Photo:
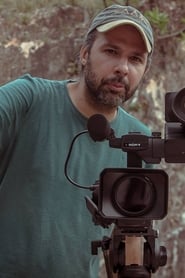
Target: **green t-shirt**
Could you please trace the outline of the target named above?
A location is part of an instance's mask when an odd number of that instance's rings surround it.
[[[105,229],[93,224],[91,213],[87,210],[84,197],[87,195],[91,197],[93,193],[88,190],[76,188],[68,182],[64,174],[64,163],[72,140],[76,134],[86,129],[87,120],[74,106],[69,97],[66,85],[67,81],[53,81],[40,78],[34,78],[29,75],[26,75],[1,87],[0,92],[0,212],[0,277],[5,278],[19,277],[32,278],[76,278],[97,278],[97,274],[94,268],[97,257],[91,255],[90,245],[92,240],[102,239]],[[87,133],[78,138],[74,146],[69,164],[69,173],[71,178],[82,185],[90,185],[99,179],[100,172],[106,167],[126,167],[126,154],[119,149],[109,148],[108,141],[94,142]],[[139,131],[149,135],[148,129],[141,123],[119,107],[117,117],[111,124],[118,138],[130,131]]]

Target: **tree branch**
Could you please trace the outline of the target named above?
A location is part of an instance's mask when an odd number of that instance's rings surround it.
[[[161,36],[158,36],[159,41],[160,40],[164,39],[178,36],[182,33],[185,32],[185,27],[177,31],[170,34],[166,34]]]

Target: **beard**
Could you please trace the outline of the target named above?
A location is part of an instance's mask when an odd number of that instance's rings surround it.
[[[92,101],[96,104],[102,105],[108,108],[113,108],[117,107],[121,105],[126,101],[131,98],[137,88],[130,90],[129,82],[122,75],[118,74],[112,77],[106,78],[104,78],[99,81],[98,80],[96,73],[92,70],[92,66],[90,60],[89,58],[88,60],[85,67],[84,68],[84,78],[87,89],[89,99]],[[110,85],[112,84],[120,84],[122,88],[121,90],[114,90]]]

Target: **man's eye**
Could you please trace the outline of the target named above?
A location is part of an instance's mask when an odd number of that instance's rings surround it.
[[[109,48],[105,50],[106,52],[107,53],[111,55],[117,55],[118,53],[118,51],[114,49],[110,48]]]
[[[131,56],[130,59],[132,62],[137,63],[143,63],[143,59],[141,57],[137,56]]]

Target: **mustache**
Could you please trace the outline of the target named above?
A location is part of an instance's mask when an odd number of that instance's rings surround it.
[[[117,76],[103,80],[103,84],[119,83],[120,84],[125,87],[126,90],[129,90],[129,86],[130,87],[128,82],[124,77],[120,76]]]

